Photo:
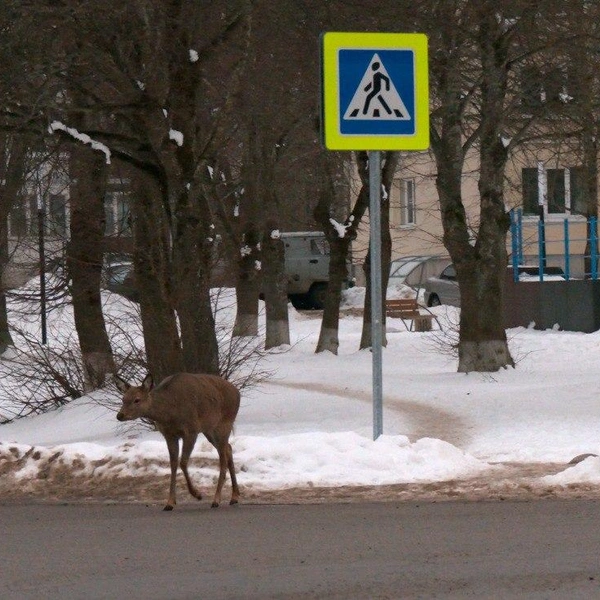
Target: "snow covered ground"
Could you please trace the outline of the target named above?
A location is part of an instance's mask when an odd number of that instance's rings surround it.
[[[508,331],[516,368],[489,374],[458,374],[443,332],[418,333],[407,331],[401,319],[389,319],[383,362],[384,436],[372,441],[372,354],[358,350],[362,321],[358,310],[345,310],[362,305],[363,290],[359,288],[347,293],[340,328],[340,355],[314,353],[320,325],[319,313],[290,311],[292,346],[269,353],[262,368],[272,372],[272,378],[244,394],[232,442],[242,495],[263,490],[334,489],[340,486],[396,486],[405,491],[412,485],[430,486],[437,484],[447,493],[450,485],[461,489],[466,498],[471,487],[503,489],[516,485],[541,494],[558,494],[565,490],[595,494],[600,480],[600,458],[591,456],[575,465],[568,464],[572,458],[585,453],[600,454],[600,332],[591,334],[519,328]],[[0,426],[0,498],[42,494],[46,485],[55,499],[75,487],[87,488],[85,497],[108,501],[121,480],[131,483],[127,498],[143,497],[132,481],[159,482],[160,498],[166,497],[167,451],[161,435],[117,423],[115,413],[95,402],[108,392],[97,392],[53,412]],[[216,480],[216,451],[202,438],[193,455],[191,473],[209,497]],[[457,321],[457,310],[448,306],[434,309],[447,333]],[[115,311],[127,302],[112,295],[105,299]],[[69,311],[57,311],[63,327],[69,323]],[[527,477],[514,467],[527,465]],[[179,493],[180,501],[187,501],[183,488]]]

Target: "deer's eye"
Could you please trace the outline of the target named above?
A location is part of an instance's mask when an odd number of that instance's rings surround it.
[[[134,400],[134,404],[136,404],[140,402],[140,399],[139,398],[135,398]]]

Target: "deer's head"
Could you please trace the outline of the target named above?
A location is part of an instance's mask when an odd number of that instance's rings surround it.
[[[133,420],[145,416],[151,404],[150,392],[154,386],[152,375],[148,374],[145,378],[140,386],[133,386],[123,380],[119,377],[115,375],[115,383],[117,387],[123,394],[122,405],[117,415],[118,421],[124,421]]]

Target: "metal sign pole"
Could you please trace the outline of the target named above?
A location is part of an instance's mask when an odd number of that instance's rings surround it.
[[[373,394],[373,439],[376,440],[383,432],[382,389],[382,343],[383,339],[382,320],[382,284],[381,261],[381,216],[380,212],[381,200],[381,151],[368,151],[369,167],[369,186],[370,250],[371,313],[372,384]]]
[[[376,440],[383,432],[382,389],[382,355],[383,333],[381,251],[381,151],[425,151],[429,146],[428,44],[426,34],[411,33],[325,32],[321,37],[322,129],[322,141],[328,150],[368,151],[369,156],[371,325],[373,410],[373,436]]]

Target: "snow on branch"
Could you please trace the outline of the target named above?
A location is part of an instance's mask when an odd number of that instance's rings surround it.
[[[177,130],[171,129],[169,132],[169,139],[174,142],[179,147],[183,146],[184,141],[184,137],[183,133]]]
[[[96,150],[104,153],[106,158],[106,164],[111,164],[111,151],[107,146],[93,139],[88,135],[80,132],[76,129],[68,126],[59,121],[53,121],[48,128],[49,133],[53,134],[56,131],[63,131],[75,139],[87,145],[90,145],[93,150]]]
[[[344,238],[346,233],[351,226],[355,218],[351,215],[348,220],[347,224],[342,224],[338,222],[334,219],[330,217],[329,221],[336,231],[339,237],[340,238]]]

